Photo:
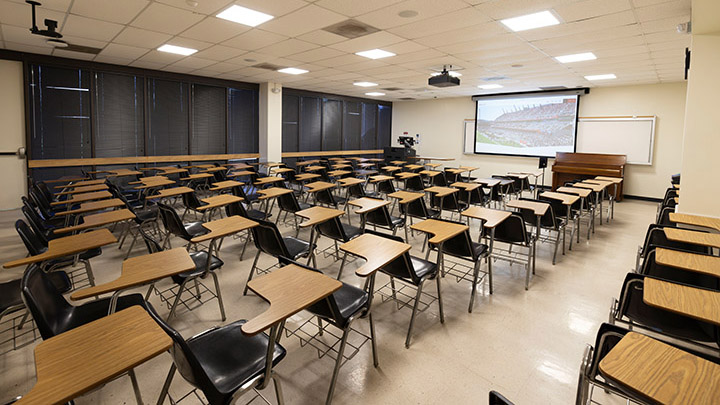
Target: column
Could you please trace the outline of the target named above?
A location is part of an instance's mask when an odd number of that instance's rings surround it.
[[[259,95],[259,145],[260,161],[267,162],[280,162],[282,151],[282,84],[268,82],[260,84]]]

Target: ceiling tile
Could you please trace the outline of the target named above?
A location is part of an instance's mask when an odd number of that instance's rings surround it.
[[[277,18],[295,11],[307,5],[308,2],[301,0],[285,0],[279,1],[257,0],[237,0],[232,3],[237,4],[244,7],[259,11],[273,16]]]
[[[198,51],[206,49],[213,45],[210,43],[193,39],[180,37],[174,37],[169,40],[165,43],[188,48],[198,50]]]
[[[399,36],[389,33],[386,31],[380,31],[374,33],[328,46],[332,48],[350,53],[354,53],[378,48],[382,48],[385,46],[406,41],[405,39]]]
[[[130,65],[133,61],[133,59],[122,58],[103,55],[99,54],[92,60],[95,62],[111,64],[125,66]]]
[[[69,14],[62,28],[61,32],[65,35],[73,36],[104,41],[109,41],[112,39],[123,29],[122,25]]]
[[[4,41],[11,42],[18,44],[31,45],[37,47],[47,48],[51,50],[54,49],[45,43],[47,38],[31,34],[27,28],[20,27],[2,24],[1,28]]]
[[[265,47],[259,50],[260,52],[276,56],[285,56],[311,50],[317,48],[317,45],[307,42],[295,39],[289,39],[284,41]]]
[[[99,55],[100,55],[118,58],[124,58],[134,60],[142,56],[150,50],[150,49],[118,44],[108,44]]]
[[[196,13],[207,15],[212,15],[216,14],[234,2],[231,0],[197,0],[197,6],[192,6],[185,0],[156,0],[157,2],[183,9]]]
[[[618,13],[610,14],[592,18],[582,21],[556,25],[517,33],[517,35],[529,41],[544,39],[563,36],[572,36],[593,31],[609,31],[615,27],[619,27],[637,24],[633,11],[624,11]]]
[[[499,24],[495,22],[488,22],[490,23],[478,24],[445,32],[441,35],[433,35],[425,36],[415,39],[415,41],[426,46],[433,47],[441,47],[453,44],[464,42],[484,40],[488,39],[497,35],[506,35],[507,31]]]
[[[168,41],[172,36],[167,34],[131,27],[127,27],[118,35],[112,40],[115,43],[140,47],[145,47],[156,48]]]
[[[90,60],[94,59],[96,55],[92,54],[64,50],[56,47],[52,53],[52,55],[57,57],[84,60]]]
[[[208,42],[217,43],[222,42],[240,34],[248,31],[252,28],[243,25],[214,17],[208,17],[180,34],[180,36]]]
[[[386,29],[400,26],[469,7],[469,5],[463,1],[459,0],[406,0],[375,11],[358,16],[356,19],[380,29]],[[409,18],[398,16],[399,12],[408,10],[415,11],[417,15]]]
[[[143,68],[148,69],[159,70],[163,68],[163,67],[167,65],[166,63],[161,63],[153,62],[145,60],[137,60],[133,62],[128,66]]]
[[[42,6],[36,10],[40,11],[39,10],[43,9],[48,9],[65,13],[67,12],[69,8],[72,1],[70,0],[41,0]],[[26,4],[24,0],[15,0],[13,2],[25,5],[29,11],[30,6]]]
[[[185,56],[152,50],[137,60],[139,61],[150,62],[159,64],[166,65],[176,62],[185,57]]]
[[[222,43],[224,45],[246,50],[256,50],[285,40],[288,37],[278,34],[272,33],[255,28]]]
[[[474,8],[469,9],[464,9],[456,11],[439,16],[426,19],[395,28],[387,30],[396,35],[409,39],[421,38],[426,36],[439,34],[447,31],[485,23],[490,21],[489,18]]]
[[[575,2],[577,0],[535,0],[531,1],[525,0],[492,0],[475,6],[476,9],[494,20],[499,20],[533,13],[552,9],[556,6]]]
[[[680,1],[671,1],[665,3],[644,7],[640,7],[635,9],[637,17],[640,22],[650,21],[662,19],[674,16],[679,14],[684,15],[690,15],[690,4]]]
[[[656,20],[643,22],[640,24],[644,33],[650,33],[661,32],[666,31],[664,32],[675,30],[678,24],[690,22],[690,14],[681,14],[672,17]],[[678,34],[683,35],[687,36],[687,34]]]
[[[43,54],[48,55],[52,53],[53,48],[46,46],[36,46],[23,43],[18,43],[12,42],[5,40],[3,42],[6,49],[23,52],[28,52],[38,54]]]
[[[123,24],[127,24],[139,14],[150,2],[146,0],[124,0],[120,1],[114,0],[75,0],[72,4],[71,13],[82,16],[107,21]]]
[[[317,30],[298,36],[297,38],[305,41],[325,46],[346,40],[346,38],[336,34],[321,30]]]
[[[195,54],[195,56],[206,59],[217,61],[224,61],[241,55],[247,52],[245,51],[234,48],[221,45],[215,45],[210,47]]]
[[[315,3],[317,5],[347,16],[353,17],[368,13],[376,10],[381,9],[398,2],[402,0],[365,0],[361,1],[353,0],[320,0]]]
[[[158,3],[151,3],[130,25],[140,28],[172,34],[178,34],[203,19],[203,15]]]
[[[223,73],[232,71],[236,70],[240,68],[241,67],[235,64],[225,62],[221,62],[206,67],[205,70],[210,70],[216,72]]]
[[[315,63],[323,66],[332,67],[338,67],[346,65],[359,63],[369,60],[366,58],[362,57],[352,54],[346,54],[341,56],[331,58],[315,62]]]
[[[31,8],[28,4],[5,1],[0,1],[0,23],[10,25],[29,28],[31,21]],[[43,25],[43,21],[46,19],[52,19],[62,23],[65,17],[64,12],[53,11],[52,9],[43,6],[36,9],[36,20],[39,25]]]
[[[171,66],[176,66],[183,67],[192,68],[193,70],[203,68],[215,64],[215,61],[199,58],[192,56],[190,56],[172,64]]]
[[[269,21],[262,25],[262,29],[275,33],[293,37],[332,25],[346,19],[346,17],[342,15],[314,5],[307,5],[307,6],[292,13]]]
[[[585,0],[581,1],[558,5],[553,9],[561,18],[565,23],[573,22],[615,13],[623,11],[631,10],[630,0]]]
[[[63,36],[63,40],[71,44],[81,46],[85,46],[97,48],[103,48],[108,45],[108,42],[76,37],[72,36]]]
[[[338,56],[345,54],[345,52],[326,47],[322,47],[290,55],[291,58],[304,62],[312,62],[326,59]]]

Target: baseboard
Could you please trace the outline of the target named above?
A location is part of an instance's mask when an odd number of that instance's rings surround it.
[[[659,203],[663,202],[661,198],[657,198],[640,196],[636,196],[624,194],[623,197],[626,199],[645,201]]]

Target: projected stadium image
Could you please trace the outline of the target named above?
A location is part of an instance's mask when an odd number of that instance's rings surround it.
[[[549,95],[532,97],[518,97],[478,99],[477,104],[475,142],[475,153],[554,157],[556,152],[575,152],[575,145],[578,95]]]

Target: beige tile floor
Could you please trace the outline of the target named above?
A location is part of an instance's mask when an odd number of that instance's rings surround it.
[[[524,273],[521,266],[498,262],[494,265],[495,292],[489,296],[486,286],[480,287],[473,313],[467,313],[470,286],[467,282],[457,283],[448,276],[442,280],[446,324],[440,325],[436,304],[417,317],[411,348],[404,349],[404,339],[410,316],[409,308],[398,310],[393,302],[375,301],[373,309],[377,330],[380,366],[374,369],[369,344],[362,346],[359,353],[341,369],[334,398],[335,404],[364,403],[426,404],[446,403],[463,404],[485,404],[489,389],[500,391],[517,404],[568,404],[574,402],[579,364],[585,345],[594,341],[596,329],[607,317],[611,297],[618,294],[624,276],[634,264],[635,251],[655,213],[656,204],[627,200],[616,205],[615,221],[599,227],[589,243],[585,238],[553,266],[551,244],[543,244],[538,248],[537,273],[531,280],[529,291],[524,291]],[[285,336],[282,341],[289,353],[278,366],[287,404],[317,404],[324,402],[334,362],[327,357],[319,359],[315,350],[308,346],[301,347],[298,338]],[[256,295],[243,296],[242,292],[256,248],[250,246],[243,261],[238,261],[241,241],[226,239],[220,253],[225,265],[219,273],[228,320],[249,319],[263,311],[268,305]],[[0,356],[0,404],[30,390],[34,383],[33,345]],[[221,322],[216,302],[212,301],[191,312],[182,309],[171,324],[187,338]],[[145,403],[155,402],[171,362],[170,354],[164,354],[136,369]],[[76,404],[105,403],[135,403],[129,378],[122,377],[76,400]],[[22,216],[19,211],[0,212],[0,262],[24,256],[26,252],[13,228],[14,221]],[[111,245],[92,264],[98,282],[108,281],[118,276],[123,253]],[[318,267],[331,276],[336,276],[340,263],[319,255]],[[177,374],[171,388],[171,394],[177,399],[191,389]],[[346,266],[342,281],[358,285],[363,284],[351,270],[360,264],[359,260]],[[422,237],[417,234],[411,240],[412,254],[421,256]],[[1,269],[0,280],[20,276],[21,270]],[[162,315],[168,310],[155,295],[150,301]],[[275,260],[263,255],[259,264],[270,267]],[[367,333],[367,320],[355,322],[357,328]],[[322,248],[332,245],[328,239],[321,239],[318,245]],[[387,277],[378,276],[377,286],[385,284]],[[144,254],[145,250],[136,245],[134,255]],[[288,226],[280,226],[285,235],[293,232]],[[299,236],[307,240],[310,231],[303,230]],[[271,388],[263,393],[275,401]],[[474,237],[478,231],[478,222],[471,227]],[[433,283],[426,288],[432,294],[436,291]],[[290,324],[308,316],[300,314]],[[193,397],[183,403],[198,402]],[[358,224],[358,217],[353,215],[353,223]],[[604,403],[619,403],[615,398]]]

